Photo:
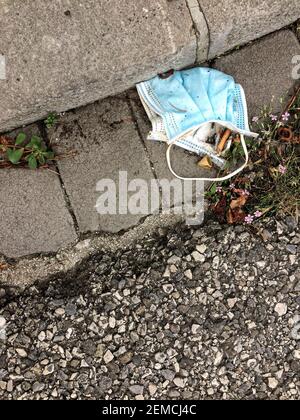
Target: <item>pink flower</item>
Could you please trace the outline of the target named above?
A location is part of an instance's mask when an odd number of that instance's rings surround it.
[[[253,116],[252,122],[257,123],[259,121],[259,117],[255,116],[254,118]]]
[[[235,184],[231,184],[229,188],[231,189],[235,189]]]
[[[216,190],[217,192],[218,193],[222,193],[223,192],[223,188],[219,186],[219,188],[218,186]]]
[[[289,122],[290,114],[291,113],[287,112],[282,115],[282,120],[287,122],[288,120]]]
[[[276,115],[272,114],[271,113],[270,117],[272,121],[277,121],[278,119],[278,117]]]
[[[254,214],[255,218],[259,218],[264,214],[260,211],[256,211]]]
[[[284,165],[279,165],[279,169],[278,167],[279,172],[283,175],[285,175],[287,171],[287,167],[283,166]]]
[[[250,192],[248,190],[244,190],[242,193],[243,196],[249,197],[250,196]]]
[[[248,224],[252,224],[254,220],[254,216],[250,215],[249,215],[245,217],[245,222]]]

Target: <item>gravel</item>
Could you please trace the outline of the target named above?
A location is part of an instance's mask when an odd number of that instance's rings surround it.
[[[146,237],[129,249],[124,249],[112,254],[98,253],[65,277],[50,279],[48,283],[30,288],[19,297],[14,297],[7,291],[1,294],[0,319],[0,399],[155,399],[265,399],[298,400],[300,396],[300,297],[299,293],[300,271],[298,258],[300,242],[300,233],[296,222],[290,218],[278,222],[266,221],[247,227],[230,227],[211,222],[197,230],[180,225],[170,230],[159,230],[154,237]]]

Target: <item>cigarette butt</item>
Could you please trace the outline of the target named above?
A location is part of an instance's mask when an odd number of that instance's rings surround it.
[[[230,129],[227,129],[223,135],[220,141],[220,142],[217,147],[217,151],[219,154],[223,151],[228,140],[231,134],[232,133]]]

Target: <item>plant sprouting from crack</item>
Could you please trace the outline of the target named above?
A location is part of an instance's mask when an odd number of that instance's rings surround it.
[[[48,116],[44,122],[48,130],[52,128],[58,123],[59,117],[57,113],[55,112],[50,112]]]
[[[11,165],[16,166],[27,166],[31,169],[36,169],[45,165],[50,161],[54,159],[55,155],[54,152],[47,148],[40,137],[34,134],[26,143],[27,137],[25,133],[20,133],[15,140],[13,140],[7,137],[0,137],[0,167],[10,167]]]

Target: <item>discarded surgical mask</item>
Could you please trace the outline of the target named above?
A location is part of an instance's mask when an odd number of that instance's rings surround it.
[[[189,70],[179,71],[172,71],[165,75],[156,77],[150,80],[137,85],[138,92],[147,114],[152,124],[152,130],[148,136],[148,140],[161,141],[167,143],[168,147],[166,156],[169,168],[175,177],[185,180],[224,181],[238,174],[247,166],[249,158],[245,136],[256,138],[258,134],[251,132],[249,127],[247,105],[244,90],[232,77],[213,69],[197,67]],[[171,149],[175,145],[202,156],[208,156],[214,164],[223,169],[226,163],[223,155],[231,146],[234,134],[239,136],[245,155],[245,162],[242,166],[223,178],[183,178],[174,172],[171,162]],[[210,144],[213,137],[214,143]]]

